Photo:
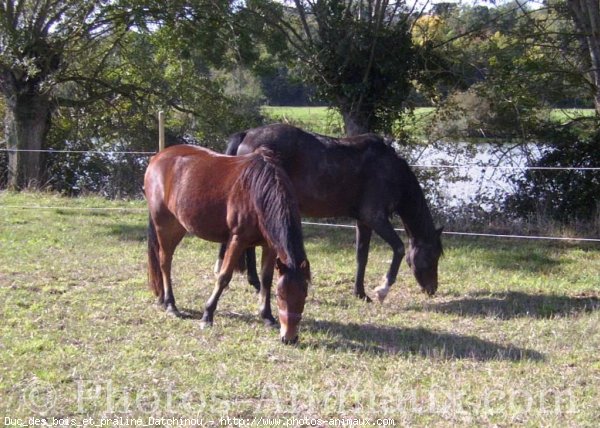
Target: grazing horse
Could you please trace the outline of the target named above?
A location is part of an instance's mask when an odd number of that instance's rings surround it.
[[[285,343],[296,343],[299,324],[304,307],[310,275],[310,270],[304,248],[298,204],[291,181],[272,152],[266,149],[244,156],[235,157],[219,154],[197,146],[179,145],[165,149],[151,159],[145,175],[144,188],[149,210],[148,246],[149,284],[163,307],[170,313],[178,315],[171,283],[171,265],[175,248],[187,232],[206,240],[228,244],[214,290],[206,304],[202,320],[202,327],[211,326],[220,295],[229,283],[235,266],[245,250],[255,246],[263,246],[262,273],[260,295],[260,315],[266,324],[275,325],[270,304],[270,292],[274,268],[278,269],[280,276],[277,287],[277,300],[281,330],[281,340]]]
[[[357,271],[355,279],[354,294],[360,298],[370,301],[364,290],[364,278],[372,232],[376,232],[392,249],[393,255],[390,267],[380,286],[374,289],[378,298],[382,303],[396,279],[401,261],[405,254],[405,247],[388,219],[393,214],[399,214],[409,238],[409,248],[406,259],[417,281],[425,292],[432,297],[438,286],[438,260],[442,253],[441,235],[442,229],[436,229],[422,190],[414,174],[403,159],[377,135],[369,134],[338,139],[307,132],[287,124],[271,124],[236,134],[230,138],[226,154],[243,155],[263,147],[277,153],[296,190],[301,214],[308,217],[351,217],[356,219],[356,249]],[[258,288],[258,279],[255,272],[254,250],[250,248],[246,257],[249,282]],[[226,247],[222,247],[217,265],[220,264]]]

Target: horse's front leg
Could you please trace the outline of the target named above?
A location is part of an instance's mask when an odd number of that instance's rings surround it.
[[[368,257],[369,250],[372,233],[372,229],[364,223],[357,221],[356,228],[356,260],[357,268],[355,280],[354,293],[357,297],[371,303],[371,299],[366,295],[364,287],[364,279]]]
[[[222,293],[228,285],[232,277],[235,265],[237,264],[244,251],[245,247],[241,245],[236,235],[234,235],[228,244],[217,280],[216,284],[210,297],[205,306],[205,310],[201,322],[201,328],[204,328],[212,326],[215,312],[218,304],[218,301]]]
[[[260,302],[260,315],[266,326],[275,326],[278,324],[272,314],[271,305],[271,290],[273,279],[276,255],[274,250],[265,246],[263,248],[261,261]]]
[[[393,253],[392,261],[386,275],[383,279],[382,284],[374,290],[377,295],[379,301],[383,302],[389,292],[392,285],[396,280],[401,261],[405,254],[405,248],[403,243],[395,231],[388,218],[375,222],[371,225],[373,229],[392,249]]]
[[[247,277],[248,283],[254,287],[257,293],[261,291],[261,282],[258,277],[256,262],[256,252],[255,247],[250,247],[245,252],[246,261]]]

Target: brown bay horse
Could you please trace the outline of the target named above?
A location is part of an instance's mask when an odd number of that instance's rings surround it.
[[[406,259],[418,283],[427,294],[434,295],[438,286],[438,261],[442,253],[441,235],[442,229],[436,229],[422,190],[415,176],[404,159],[400,158],[392,147],[385,144],[382,138],[372,134],[337,139],[307,132],[287,124],[271,124],[236,134],[231,137],[226,153],[230,155],[244,155],[264,146],[278,155],[296,190],[301,214],[308,217],[351,217],[356,219],[356,252],[357,270],[355,278],[354,292],[358,297],[370,301],[364,290],[364,278],[372,232],[376,232],[392,249],[393,257],[389,269],[380,286],[375,289],[378,299],[383,302],[396,278],[401,261],[405,254],[404,244],[396,233],[389,219],[394,214],[399,214],[409,238],[409,246]],[[249,249],[246,257],[249,281],[258,289],[259,281],[256,272],[253,249]],[[219,267],[225,250],[223,245],[217,264]]]
[[[170,313],[178,315],[171,280],[171,268],[174,250],[187,232],[203,239],[227,244],[227,248],[214,290],[206,304],[202,320],[203,327],[212,325],[219,298],[230,281],[235,266],[245,250],[257,246],[263,246],[261,287],[260,292],[260,315],[266,324],[275,325],[270,304],[271,285],[275,266],[280,275],[277,287],[277,302],[281,327],[281,340],[285,343],[297,342],[298,328],[305,302],[310,271],[304,248],[298,204],[291,181],[272,152],[266,148],[245,156],[235,157],[223,155],[195,146],[179,145],[167,148],[152,158],[145,174],[144,187],[149,210],[148,249],[149,284],[163,307]]]

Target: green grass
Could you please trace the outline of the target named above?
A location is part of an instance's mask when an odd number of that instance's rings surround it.
[[[285,107],[263,106],[262,111],[269,121],[289,123],[302,128],[326,135],[340,136],[344,134],[343,129],[343,121],[340,114],[335,110],[324,107]]]
[[[321,134],[336,136],[341,136],[345,133],[342,119],[339,113],[335,110],[324,107],[279,107],[265,106],[262,110],[263,114],[271,121],[286,122]],[[407,117],[403,126],[406,132],[416,137],[422,137],[426,136],[426,126],[431,122],[434,109],[429,107],[424,108],[416,108],[412,117]],[[592,117],[595,113],[594,109],[553,109],[550,114],[550,118],[555,121],[561,123],[565,123],[579,117]]]
[[[340,136],[344,135],[344,127],[342,117],[336,110],[325,107],[285,107],[263,106],[262,111],[269,121],[274,121],[288,123],[308,130],[326,135],[336,136]],[[414,116],[406,118],[406,130],[409,132],[422,133],[427,121],[430,120],[433,108],[419,108],[414,111]]]
[[[216,245],[187,236],[174,256],[174,287],[179,306],[191,315],[186,319],[174,319],[157,309],[146,286],[145,231],[147,218],[143,202],[111,202],[96,198],[68,199],[46,194],[0,194],[0,415],[14,419],[31,417],[82,418],[121,417],[175,417],[202,418],[205,424],[223,417],[314,418],[392,418],[397,426],[595,426],[600,416],[600,364],[597,357],[600,346],[600,246],[444,237],[445,255],[440,264],[440,288],[433,300],[422,295],[405,265],[385,304],[359,302],[351,294],[354,269],[353,230],[305,227],[305,241],[314,276],[298,347],[280,345],[277,330],[264,328],[257,315],[257,299],[242,277],[236,276],[217,309],[214,328],[200,331],[199,318],[212,286]],[[367,271],[367,289],[374,289],[389,264],[390,252],[380,240],[374,241]],[[89,211],[74,208],[124,208],[128,210]],[[21,209],[17,206],[44,206],[52,209]]]
[[[566,109],[553,109],[550,114],[550,118],[555,121],[561,123],[566,123],[573,120],[573,119],[585,117],[592,117],[596,114],[594,109],[586,109],[568,108]]]

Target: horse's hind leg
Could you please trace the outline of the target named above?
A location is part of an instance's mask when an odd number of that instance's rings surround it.
[[[258,277],[256,262],[256,251],[255,247],[251,247],[245,251],[246,263],[247,275],[247,279],[250,285],[251,285],[255,288],[256,292],[261,292],[261,282]]]
[[[185,235],[186,231],[182,225],[173,217],[170,221],[163,221],[156,227],[158,240],[160,244],[159,255],[159,261],[163,279],[163,292],[162,299],[159,303],[166,309],[167,313],[177,316],[181,316],[176,306],[173,292],[171,276],[171,271],[173,255],[176,247],[181,241]]]
[[[219,255],[214,267],[214,272],[216,276],[220,273],[223,262],[227,248],[227,244],[226,243],[222,243],[219,247]]]
[[[356,228],[356,256],[357,268],[355,280],[354,294],[358,297],[368,302],[372,301],[366,294],[364,288],[364,279],[372,233],[372,229],[364,223],[357,221]]]
[[[260,279],[259,281],[256,265],[256,255],[255,248],[251,247],[246,250],[244,254],[247,273],[247,277],[248,283],[254,287],[257,292],[261,291],[260,290]],[[224,243],[220,245],[219,251],[219,255],[214,267],[214,272],[217,277],[220,272],[227,249],[227,244]]]
[[[217,282],[210,297],[205,306],[205,310],[201,322],[201,328],[212,327],[214,316],[220,296],[231,280],[233,273],[235,267],[243,253],[244,248],[240,243],[236,235],[234,235],[228,245],[220,271],[218,275]]]

